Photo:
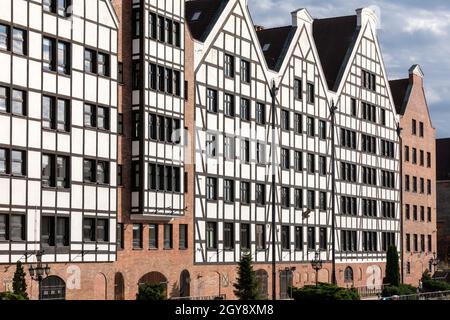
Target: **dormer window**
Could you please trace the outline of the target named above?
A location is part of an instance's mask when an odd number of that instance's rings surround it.
[[[263,52],[265,52],[269,50],[271,45],[272,44],[268,43],[264,45],[263,48]]]
[[[194,13],[191,18],[191,21],[198,21],[200,17],[202,12],[198,11]]]

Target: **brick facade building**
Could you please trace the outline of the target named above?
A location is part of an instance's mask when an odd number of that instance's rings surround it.
[[[434,258],[437,250],[436,235],[436,149],[435,144],[436,134],[432,124],[423,86],[424,76],[420,66],[414,64],[409,71],[409,78],[392,81],[390,83],[398,114],[401,115],[400,126],[402,130],[403,162],[402,170],[403,178],[403,230],[402,234],[403,240],[403,249],[402,253],[403,259],[403,281],[417,287],[424,271],[434,272],[430,260]]]

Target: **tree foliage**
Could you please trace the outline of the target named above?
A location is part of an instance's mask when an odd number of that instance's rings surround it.
[[[154,284],[146,283],[141,285],[140,284],[139,289],[136,298],[136,300],[145,300],[152,301],[165,300],[167,299],[166,294],[166,285],[164,284]]]
[[[299,301],[324,301],[347,300],[360,300],[360,297],[356,289],[350,289],[342,288],[332,284],[326,283],[319,283],[317,286],[313,285],[309,285],[302,288],[293,288],[292,292],[292,296],[294,300]]]
[[[253,270],[251,254],[245,253],[241,258],[238,268],[238,272],[237,281],[234,285],[235,290],[234,291],[235,295],[241,300],[259,300],[258,290],[258,286],[256,278],[256,272]]]
[[[21,262],[19,260],[16,264],[16,270],[14,274],[13,281],[13,290],[14,294],[19,295],[25,298],[26,299],[28,299],[27,288],[26,279],[25,281],[26,274],[23,267]]]
[[[399,287],[400,283],[400,277],[399,258],[396,246],[390,246],[388,249],[387,253],[386,270],[385,284],[389,284],[391,286],[395,287]]]

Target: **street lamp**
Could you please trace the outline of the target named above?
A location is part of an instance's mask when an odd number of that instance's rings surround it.
[[[318,285],[318,273],[323,267],[323,262],[320,258],[320,250],[319,250],[315,252],[315,257],[313,261],[311,261],[311,265],[312,267],[316,272],[316,288]]]
[[[36,253],[36,261],[37,261],[36,265],[30,264],[29,271],[32,280],[37,281],[39,285],[39,300],[43,299],[42,298],[42,287],[41,289],[42,281],[44,276],[48,276],[50,273],[50,268],[48,264],[42,264],[42,256],[44,252],[44,251],[41,250]]]
[[[433,252],[433,258],[430,259],[430,264],[434,267],[434,271],[436,271],[437,266],[439,265],[440,261],[437,257],[437,256],[436,252]],[[433,270],[430,270],[430,272],[433,272]]]

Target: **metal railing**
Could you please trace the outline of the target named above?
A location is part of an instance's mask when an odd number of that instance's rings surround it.
[[[358,293],[361,298],[375,297],[380,296],[385,286],[388,286],[385,284],[381,285],[374,286],[368,287],[369,286],[358,287],[354,287],[354,289],[356,289]]]
[[[226,295],[224,294],[220,294],[222,295],[205,296],[193,297],[173,297],[169,300],[187,300],[185,301],[194,300],[226,300]]]
[[[422,293],[410,295],[399,296],[391,297],[390,300],[450,300],[450,291],[439,291],[437,292],[432,292]]]

